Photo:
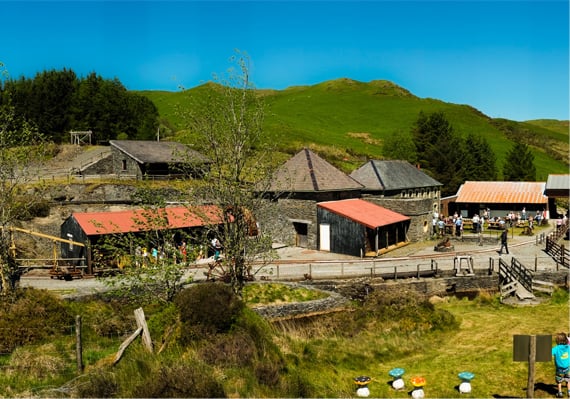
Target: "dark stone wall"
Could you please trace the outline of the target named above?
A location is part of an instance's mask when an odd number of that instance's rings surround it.
[[[113,173],[120,175],[122,174],[127,175],[134,175],[138,178],[142,178],[142,174],[140,166],[135,160],[113,147],[112,150],[112,165]],[[125,161],[125,169],[123,166],[123,161]]]
[[[297,246],[296,237],[296,232],[293,223],[295,221],[308,224],[308,229],[307,233],[308,239],[308,243],[307,248],[317,249],[317,210],[316,201],[309,200],[287,199],[279,199],[277,205],[278,211],[276,215],[271,215],[273,219],[269,220],[260,219],[261,228],[271,234],[273,241],[285,244],[291,246]]]
[[[429,198],[409,198],[411,199],[396,198],[362,197],[363,199],[411,218],[410,225],[408,231],[408,240],[414,242],[422,241],[430,238],[432,227],[432,218],[435,199]]]

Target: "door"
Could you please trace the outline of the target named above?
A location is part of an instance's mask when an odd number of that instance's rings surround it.
[[[330,251],[330,225],[328,224],[320,224],[319,227],[319,238],[320,240],[319,245],[319,249],[322,251]]]
[[[293,224],[295,231],[296,235],[295,240],[296,246],[307,248],[308,246],[308,224],[306,223],[294,222]]]

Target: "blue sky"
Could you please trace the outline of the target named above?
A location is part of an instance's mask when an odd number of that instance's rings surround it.
[[[236,49],[248,53],[252,61],[251,76],[256,87],[280,89],[298,85],[309,85],[344,77],[366,82],[379,79],[389,80],[407,89],[417,96],[435,98],[448,102],[471,105],[489,116],[520,120],[549,118],[569,120],[569,1],[430,1],[275,1],[60,1],[0,1],[1,32],[0,57],[11,78],[30,77],[44,70],[68,68],[83,77],[93,71],[105,78],[117,78],[130,90],[178,90],[181,86],[191,88],[212,79],[213,73],[224,73],[230,66],[229,59]]]

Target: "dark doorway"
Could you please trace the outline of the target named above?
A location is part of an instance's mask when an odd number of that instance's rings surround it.
[[[296,246],[305,248],[308,247],[308,223],[293,222],[294,229],[296,234],[295,241]]]

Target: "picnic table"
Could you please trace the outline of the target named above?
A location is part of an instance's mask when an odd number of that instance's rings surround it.
[[[496,221],[488,222],[487,227],[489,229],[503,229],[504,223],[503,223]]]

